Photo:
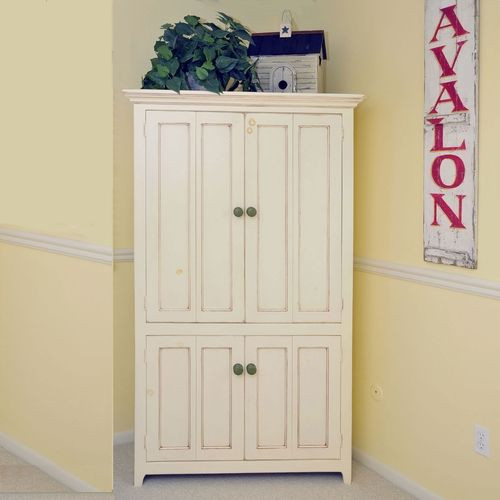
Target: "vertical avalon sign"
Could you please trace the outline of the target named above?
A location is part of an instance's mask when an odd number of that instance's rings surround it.
[[[478,12],[477,0],[426,0],[425,23],[425,93],[424,157],[425,161],[424,188],[424,260],[470,268],[477,268],[476,230],[477,182],[477,27]]]

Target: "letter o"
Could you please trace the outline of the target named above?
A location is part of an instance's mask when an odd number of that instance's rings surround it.
[[[448,189],[455,188],[462,184],[465,176],[465,166],[461,158],[455,155],[447,154],[449,155],[442,155],[435,158],[432,164],[432,177],[434,181],[439,187]],[[455,166],[456,173],[455,178],[452,184],[445,184],[442,179],[440,171],[442,162],[447,159],[453,161]]]

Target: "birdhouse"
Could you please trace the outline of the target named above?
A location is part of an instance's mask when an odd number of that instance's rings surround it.
[[[280,37],[280,33],[276,32],[268,33],[253,33],[252,38],[254,43],[250,45],[248,53],[252,60],[257,60],[256,68],[263,90],[270,92],[311,92],[316,93],[323,92],[324,86],[324,67],[327,56],[326,50],[324,30],[317,31],[294,31],[291,37]]]

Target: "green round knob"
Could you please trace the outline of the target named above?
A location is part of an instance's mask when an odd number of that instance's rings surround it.
[[[248,363],[246,369],[248,374],[251,375],[255,375],[257,371],[256,365],[252,363]]]
[[[244,369],[242,364],[238,363],[235,363],[233,367],[233,371],[235,375],[240,375],[243,373]]]
[[[236,207],[235,209],[234,207],[233,214],[237,217],[241,217],[244,213],[243,209],[240,207]]]
[[[249,217],[253,217],[257,214],[257,210],[253,207],[248,207],[246,211],[246,212]]]

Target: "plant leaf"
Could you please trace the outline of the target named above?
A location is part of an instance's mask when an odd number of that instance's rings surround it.
[[[180,22],[175,24],[175,30],[178,34],[183,35],[192,35],[194,32],[193,28],[189,25],[186,23]]]
[[[224,30],[220,29],[216,29],[211,32],[211,35],[215,38],[220,39],[225,38],[228,33]]]
[[[158,64],[156,70],[157,74],[162,78],[163,78],[167,77],[170,73],[170,70],[168,66],[164,64]]]
[[[172,75],[175,75],[180,66],[180,63],[178,59],[174,58],[173,58],[168,61],[167,61],[166,65]]]
[[[190,26],[195,27],[198,23],[200,19],[200,17],[193,15],[188,15],[184,17],[184,19]]]
[[[158,73],[156,71],[152,70],[145,75],[145,80],[148,79],[159,86],[155,88],[165,88],[165,82],[164,78],[160,77]]]
[[[203,60],[203,53],[201,49],[196,49],[193,54],[192,61],[195,62],[200,61],[202,58]]]
[[[165,81],[165,83],[167,88],[176,92],[179,93],[181,88],[182,82],[181,78],[179,77],[173,77]]]
[[[196,70],[196,76],[197,76],[199,80],[205,80],[207,79],[209,74],[207,70],[208,69],[206,69],[202,67],[197,67]]]
[[[157,54],[167,61],[171,59],[173,55],[173,54],[169,47],[165,44],[162,44],[164,45],[159,46],[157,50],[156,49]]]
[[[165,24],[161,26],[161,29],[167,30],[172,28],[174,26],[170,23],[165,23]]]
[[[204,42],[209,45],[215,42],[215,38],[214,38],[208,34],[205,34],[203,37],[203,42]]]
[[[174,30],[165,30],[163,36],[163,40],[165,40],[171,49],[175,49],[177,43],[178,35]]]
[[[250,33],[245,30],[237,29],[234,33],[237,37],[243,40],[245,40],[250,42],[252,39],[252,37]]]
[[[207,61],[211,61],[215,58],[216,54],[216,52],[215,48],[209,47],[204,47],[203,49],[203,53]]]
[[[219,93],[222,91],[221,86],[219,82],[216,78],[209,78],[203,82],[203,86],[208,90],[215,93]]]
[[[215,67],[212,61],[205,61],[203,65],[202,64],[202,68],[207,69],[205,70],[211,71],[215,69]]]
[[[222,72],[228,72],[232,70],[236,65],[238,63],[238,59],[232,58],[224,55],[222,55],[216,58],[216,68]]]

